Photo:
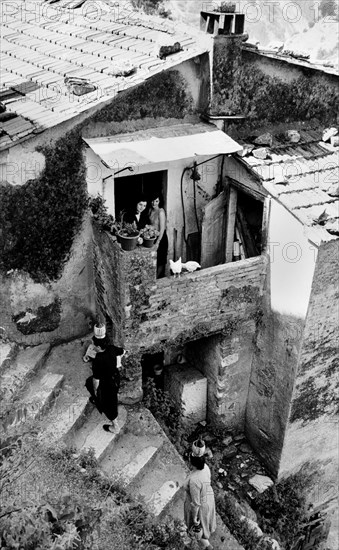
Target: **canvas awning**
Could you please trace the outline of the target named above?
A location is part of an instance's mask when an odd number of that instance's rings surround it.
[[[121,135],[98,138],[88,138],[84,139],[88,146],[98,155],[105,165],[116,172],[125,167],[143,166],[151,164],[171,162],[183,159],[192,159],[199,156],[213,156],[221,154],[230,154],[243,150],[241,146],[226,134],[213,126],[201,124],[184,124],[170,127],[156,128],[144,131]]]

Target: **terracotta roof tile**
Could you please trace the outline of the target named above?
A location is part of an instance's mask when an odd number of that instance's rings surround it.
[[[275,197],[300,219],[302,223],[310,227],[314,226],[319,228],[319,235],[324,239],[327,227],[317,223],[318,217],[325,211],[331,219],[328,226],[333,233],[339,214],[338,201],[328,193],[331,187],[339,181],[339,150],[328,143],[322,142],[322,129],[316,129],[300,131],[301,138],[298,144],[289,144],[268,148],[271,157],[265,160],[257,159],[251,155],[242,158],[241,162],[261,180],[264,187],[271,195]]]
[[[18,0],[21,8],[4,18],[1,29],[2,47],[1,81],[6,87],[30,81],[33,88],[7,94],[5,103],[10,111],[32,119],[32,129],[46,128],[69,118],[115,95],[118,88],[123,90],[142,82],[151,75],[211,49],[211,38],[173,23],[133,11],[129,3],[119,3],[119,11],[112,4],[97,17],[98,7],[89,1],[78,9],[68,9],[80,2],[59,2],[55,4],[47,4],[42,0],[36,0],[33,11],[26,2]],[[70,75],[87,79],[98,87],[97,91],[81,96],[74,96],[64,83],[64,77]],[[160,45],[170,44],[181,40],[185,51],[171,55],[163,62],[158,57]],[[125,77],[113,75],[125,65],[138,69],[136,73]],[[17,135],[21,137],[30,128],[12,124],[9,128],[21,130]],[[1,139],[0,148],[13,143],[16,137],[13,132],[13,138]],[[199,35],[203,41],[195,39]]]

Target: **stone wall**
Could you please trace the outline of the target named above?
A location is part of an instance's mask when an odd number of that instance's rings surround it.
[[[93,224],[93,262],[94,278],[97,312],[103,315],[108,326],[108,331],[115,345],[119,346],[123,344],[123,325],[124,321],[123,298],[123,285],[121,265],[123,253],[119,245],[115,242],[115,238],[108,233],[99,229]]]
[[[312,478],[312,486],[307,495],[309,499],[315,507],[323,505],[330,507],[336,500],[338,478],[337,476],[339,443],[338,438],[338,410],[337,406],[338,386],[338,343],[339,309],[338,305],[339,287],[338,261],[339,257],[339,240],[321,244],[318,255],[298,367],[298,371],[286,433],[279,472],[279,476],[283,477],[301,470]],[[331,549],[338,548],[338,509],[336,504],[332,511],[335,515],[332,522],[330,538],[326,545]]]
[[[234,263],[220,265],[190,274],[182,273],[180,278],[168,277],[156,280],[156,251],[139,246],[135,251],[124,252],[113,238],[105,233],[95,230],[94,235],[96,296],[98,308],[113,325],[112,337],[115,343],[123,346],[130,351],[125,374],[130,390],[135,392],[135,385],[141,386],[141,372],[140,361],[142,354],[182,349],[188,344],[187,350],[192,358],[199,356],[196,366],[209,378],[209,399],[211,419],[223,416],[223,422],[232,421],[236,430],[243,427],[256,324],[261,317],[262,298],[267,266],[267,258],[263,256]],[[212,338],[218,333],[218,339]]]
[[[142,283],[130,269],[125,275],[130,294],[130,316],[125,325],[126,344],[132,349],[138,348],[142,350],[153,352],[164,350],[168,345],[178,346],[182,344],[221,332],[233,335],[244,320],[256,320],[261,306],[263,288],[267,263],[264,256],[233,263],[220,265],[190,274],[182,274],[180,278],[170,277],[153,281],[153,287],[149,286],[152,281],[149,268],[143,267],[143,277],[147,279],[148,291],[144,293]],[[151,256],[150,261],[155,261]]]
[[[252,364],[253,346],[256,329],[255,319],[243,319],[238,325],[236,330],[230,335],[221,335],[214,336],[190,343],[186,347],[186,356],[194,366],[204,373],[208,380],[208,421],[214,424],[221,424],[234,432],[244,432],[246,405]]]
[[[307,68],[292,63],[288,63],[282,59],[274,59],[259,55],[252,51],[244,50],[242,41],[240,37],[223,35],[214,37],[213,64],[213,88],[210,109],[213,115],[240,115],[245,117],[244,121],[235,126],[238,132],[242,129],[252,130],[267,124],[288,123],[314,120],[324,125],[336,125],[336,106],[338,100],[337,77],[315,69]],[[232,129],[228,127],[228,134],[233,135]]]
[[[273,312],[269,312],[267,307],[268,313],[264,315],[259,324],[253,355],[253,362],[246,409],[245,431],[248,439],[255,450],[263,460],[273,477],[277,476],[284,439],[285,431],[296,373],[298,357],[302,338],[304,321],[299,318]]]
[[[36,283],[26,272],[19,270],[13,270],[1,275],[0,288],[0,324],[3,336],[13,341],[27,345],[36,345],[46,342],[55,343],[69,340],[88,333],[91,329],[95,311],[93,288],[92,254],[91,245],[91,224],[87,215],[84,220],[80,231],[74,241],[67,261],[64,266],[61,276],[57,281]]]

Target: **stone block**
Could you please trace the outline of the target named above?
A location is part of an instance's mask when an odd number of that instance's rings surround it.
[[[172,365],[167,368],[165,374],[165,382],[164,386],[166,391],[168,391],[178,405],[183,407],[183,415],[187,424],[194,424],[206,420],[207,408],[207,379],[200,371],[189,365],[186,364],[182,365]]]

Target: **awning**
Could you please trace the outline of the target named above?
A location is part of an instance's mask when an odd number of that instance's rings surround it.
[[[142,166],[176,161],[183,159],[193,159],[200,156],[213,156],[221,154],[231,154],[242,150],[242,146],[237,143],[225,133],[210,125],[198,124],[184,124],[170,127],[156,128],[145,131],[128,134],[90,139],[83,139],[93,151],[98,155],[105,165],[113,170],[118,171],[125,167]]]

